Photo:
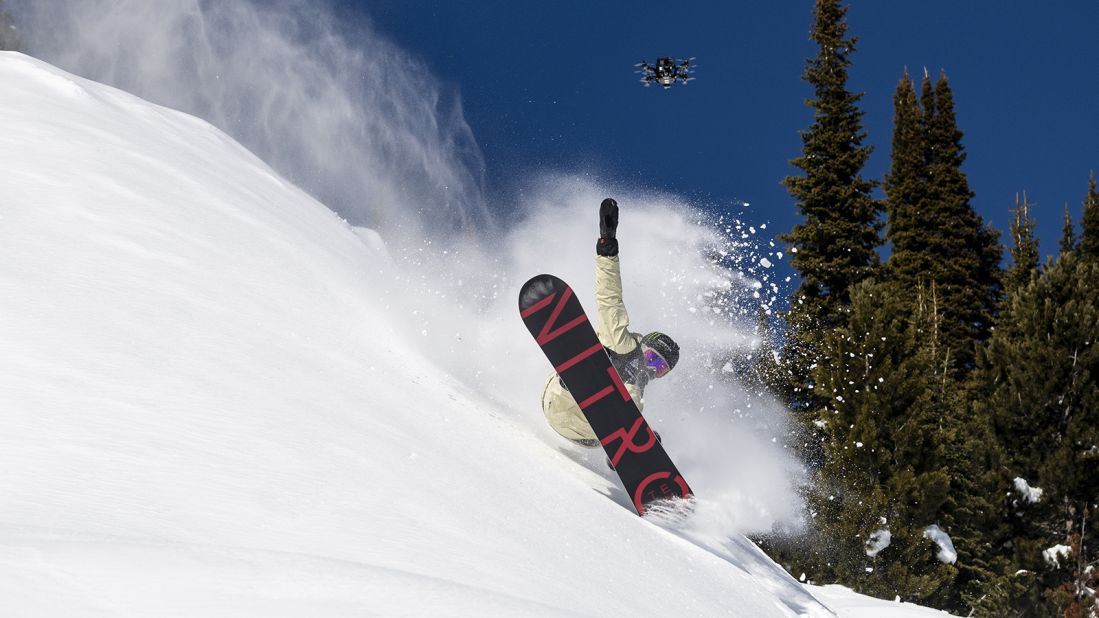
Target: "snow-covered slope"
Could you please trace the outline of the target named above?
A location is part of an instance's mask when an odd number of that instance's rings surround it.
[[[19,54],[3,52],[0,65],[0,352],[0,614],[18,616],[666,615],[806,616],[933,615],[929,610],[802,587],[741,536],[658,526],[633,514],[600,460],[567,447],[516,418],[538,410],[513,410],[508,394],[488,393],[468,367],[480,347],[462,353],[453,372],[425,350],[399,286],[404,282],[377,235],[350,226],[210,125]],[[485,333],[507,328],[486,317]],[[513,336],[526,336],[516,317]]]

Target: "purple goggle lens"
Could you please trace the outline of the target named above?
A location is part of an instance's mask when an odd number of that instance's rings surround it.
[[[665,360],[665,359],[652,349],[646,347],[643,352],[647,366],[653,369],[657,378],[661,377],[670,371],[670,367]]]

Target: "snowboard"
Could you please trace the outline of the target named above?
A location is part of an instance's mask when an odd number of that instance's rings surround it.
[[[639,514],[644,515],[651,504],[664,500],[691,497],[691,490],[635,404],[605,350],[573,290],[563,280],[551,275],[543,274],[532,278],[522,286],[519,296],[519,310],[524,323],[574,398],[593,429]]]

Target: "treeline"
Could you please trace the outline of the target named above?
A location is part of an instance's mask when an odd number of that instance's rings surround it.
[[[802,133],[803,153],[791,163],[801,172],[784,180],[803,218],[785,237],[801,282],[789,302],[779,362],[754,368],[795,413],[799,433],[794,437],[814,480],[807,491],[809,531],[797,539],[775,534],[760,543],[795,576],[821,583],[837,582],[873,596],[906,600],[973,616],[1095,616],[1099,569],[1099,272],[1099,200],[1094,175],[1080,186],[1084,207],[1079,236],[1066,210],[1059,256],[1041,263],[1027,197],[1016,201],[1007,250],[1011,265],[1004,270],[1001,237],[971,207],[972,192],[962,168],[966,156],[947,74],[902,75],[895,92],[891,167],[881,182],[861,176],[870,153],[859,107],[861,95],[847,90],[847,80],[857,39],[847,34],[846,7],[838,0],[816,0],[811,38],[819,47],[802,76],[813,88],[814,123]],[[878,256],[888,242],[888,259]],[[873,197],[879,185],[885,199]]]

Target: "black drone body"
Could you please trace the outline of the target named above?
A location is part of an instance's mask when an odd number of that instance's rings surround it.
[[[670,57],[662,57],[657,59],[655,66],[643,61],[634,66],[640,68],[636,72],[642,75],[641,82],[647,87],[655,83],[667,89],[678,82],[684,84],[695,78],[691,76],[695,68],[691,63],[695,58],[691,58],[684,60],[677,60]]]

